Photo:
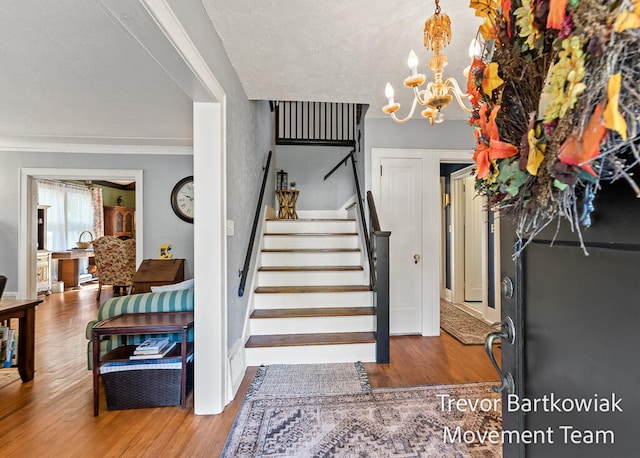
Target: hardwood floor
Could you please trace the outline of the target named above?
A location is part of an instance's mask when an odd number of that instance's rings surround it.
[[[185,412],[178,407],[116,411],[108,411],[102,393],[99,417],[93,417],[91,372],[87,370],[85,324],[97,315],[96,288],[86,287],[82,290],[50,295],[38,308],[36,322],[36,374],[34,380],[24,384],[16,382],[0,390],[0,434],[3,456],[76,456],[80,457],[127,456],[215,456],[219,455],[256,368],[248,368],[237,398],[226,407],[222,414],[213,416],[196,416],[193,412],[193,398],[189,399]],[[440,337],[393,337],[391,344],[391,365],[364,364],[373,387],[402,386],[493,380],[498,380],[481,346],[464,346],[445,333]],[[102,294],[103,301],[112,295],[110,289],[105,287]]]

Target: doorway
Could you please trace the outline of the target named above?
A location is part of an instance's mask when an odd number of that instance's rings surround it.
[[[497,226],[494,221],[495,213],[489,209],[485,198],[478,195],[475,190],[475,178],[473,174],[473,165],[451,173],[451,261],[450,270],[451,302],[468,313],[489,323],[500,322],[499,294],[495,294],[498,287],[495,279],[499,277],[499,243],[497,243]]]
[[[383,196],[381,179],[384,175],[383,161],[391,158],[400,159],[418,159],[421,173],[419,197],[420,203],[419,219],[422,226],[421,233],[416,236],[416,246],[422,250],[410,253],[409,259],[405,260],[407,266],[418,266],[419,273],[414,277],[418,283],[416,287],[420,294],[420,321],[412,332],[427,336],[440,336],[440,287],[442,266],[441,265],[441,212],[442,204],[440,188],[440,163],[472,163],[472,151],[460,150],[443,150],[371,148],[371,187],[378,213],[385,212],[383,200],[389,205],[395,205],[395,199]],[[391,266],[390,281],[392,292],[394,284],[401,284],[406,273]],[[383,224],[382,230],[391,230],[390,245],[401,233]],[[418,264],[415,264],[414,254],[419,254]],[[392,318],[394,312],[392,303],[391,314]],[[391,244],[391,250],[395,249]]]
[[[36,297],[37,228],[37,192],[35,180],[39,178],[53,180],[133,180],[136,184],[136,193],[135,198],[137,215],[136,220],[136,262],[137,266],[143,259],[143,197],[142,170],[111,170],[89,169],[57,169],[51,168],[35,169],[21,169],[20,217],[19,252],[18,266],[19,270],[19,291],[20,297]]]

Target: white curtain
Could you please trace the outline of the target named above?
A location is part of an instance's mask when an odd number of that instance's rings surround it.
[[[47,248],[52,251],[64,251],[75,247],[82,231],[90,231],[93,235],[94,220],[92,200],[92,193],[87,187],[47,180],[37,180],[38,196],[38,205],[50,205],[47,211]],[[85,233],[82,240],[87,241],[92,237]]]

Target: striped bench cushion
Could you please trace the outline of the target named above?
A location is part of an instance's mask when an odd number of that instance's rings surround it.
[[[127,313],[168,312],[185,311],[191,311],[194,307],[194,292],[193,288],[181,290],[145,293],[111,298],[100,305],[98,312],[98,319],[87,324],[86,336],[89,340],[88,351],[88,369],[92,368],[92,328],[95,323],[115,316]],[[105,336],[100,343],[100,354],[102,355],[121,345],[121,336]],[[165,336],[172,340],[178,341],[182,336],[178,333],[172,334],[156,334],[152,335],[146,334],[127,336],[127,344],[137,344],[152,336],[156,337]],[[188,331],[188,341],[193,341],[193,328]]]

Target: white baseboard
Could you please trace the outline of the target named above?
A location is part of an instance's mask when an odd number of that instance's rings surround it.
[[[245,374],[246,367],[246,361],[243,342],[242,339],[238,339],[229,351],[228,368],[227,372],[229,375],[229,379],[227,385],[228,386],[227,403],[234,399],[235,396],[238,391]]]

